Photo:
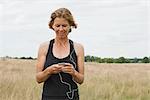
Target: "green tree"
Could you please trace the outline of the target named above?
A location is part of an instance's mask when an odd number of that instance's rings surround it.
[[[118,63],[126,63],[126,59],[123,57],[119,57],[118,60],[117,58],[115,62]]]
[[[148,57],[144,57],[142,60],[143,63],[149,63],[149,58]]]
[[[113,63],[114,61],[114,59],[112,58],[107,58],[106,61],[108,63]]]
[[[85,57],[85,62],[90,62],[91,60],[90,56],[88,55],[86,56]]]
[[[138,63],[138,58],[134,57],[136,58],[134,58],[132,63]]]

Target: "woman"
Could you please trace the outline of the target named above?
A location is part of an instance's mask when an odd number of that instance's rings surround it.
[[[77,83],[82,84],[84,80],[84,49],[82,45],[74,42],[68,38],[68,35],[71,31],[72,27],[77,28],[72,15],[70,11],[68,9],[64,8],[59,8],[51,14],[51,19],[49,23],[49,28],[54,30],[54,31],[56,35],[54,39],[52,39],[48,42],[46,42],[40,45],[38,53],[38,57],[36,69],[37,69],[36,79],[38,83],[40,83],[44,82],[43,88],[42,99],[43,100],[79,100],[79,96]]]

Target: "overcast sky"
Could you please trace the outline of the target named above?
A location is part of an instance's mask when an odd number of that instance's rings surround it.
[[[102,57],[118,57],[122,56],[127,57],[139,57],[150,56],[150,14],[148,13],[150,10],[150,6],[148,0],[88,0],[58,0],[60,1],[52,0],[1,0],[0,3],[0,56],[11,56],[15,57],[28,56],[37,57],[38,48],[41,43],[45,41],[49,41],[50,39],[54,38],[55,34],[52,30],[48,29],[48,21],[49,23],[51,13],[58,8],[65,7],[69,9],[72,13],[78,26],[78,29],[73,29],[69,36],[73,41],[78,42],[84,45],[85,51],[85,55],[92,55]]]

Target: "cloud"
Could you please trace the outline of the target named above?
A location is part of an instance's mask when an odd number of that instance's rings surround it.
[[[42,41],[46,41],[54,37],[54,32],[48,29],[48,26],[47,26],[51,12],[60,7],[66,7],[71,10],[78,25],[78,28],[73,30],[73,32],[68,36],[73,40],[81,43],[85,46],[85,50],[86,54],[97,55],[105,57],[106,56],[128,56],[126,57],[133,56],[131,57],[139,56],[143,56],[148,55],[148,33],[147,21],[146,17],[148,17],[146,7],[145,0],[100,0],[94,0],[90,1],[84,0],[79,0],[75,1],[67,0],[56,1],[50,0],[31,0],[33,1],[25,0],[6,0],[1,3],[0,11],[2,11],[1,20],[0,26],[3,27],[1,31],[1,37],[3,37],[1,44],[1,46],[5,52],[0,52],[0,55],[10,55],[17,56],[21,55],[32,56],[36,56],[36,51],[37,53],[38,46]],[[137,50],[133,50],[134,47]],[[19,51],[21,52],[16,52],[16,50]]]

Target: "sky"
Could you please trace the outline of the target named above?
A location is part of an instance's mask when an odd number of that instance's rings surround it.
[[[72,29],[72,31],[69,35],[69,38],[76,42],[81,43],[84,47],[85,55],[91,55],[100,57],[104,58],[105,57],[119,57],[123,56],[129,58],[150,56],[150,13],[150,2],[147,0],[81,0],[58,0],[60,1],[52,0],[1,0],[0,3],[0,56],[5,56],[20,57],[24,56],[27,57],[31,56],[32,57],[37,57],[38,49],[40,44],[51,39],[55,37],[54,31],[48,28],[48,23],[50,20],[50,16],[52,12],[61,7],[67,8],[71,11],[78,26],[78,29]]]

